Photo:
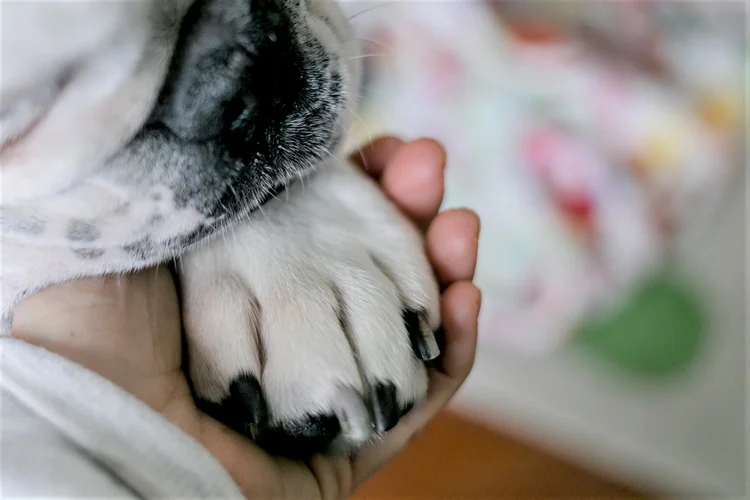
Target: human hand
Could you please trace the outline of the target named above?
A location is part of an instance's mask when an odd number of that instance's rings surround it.
[[[383,439],[350,458],[314,457],[304,463],[270,456],[244,437],[230,430],[197,410],[181,367],[181,325],[178,298],[170,271],[162,267],[120,277],[87,279],[52,287],[27,300],[16,310],[14,336],[56,352],[102,375],[143,401],[201,443],[222,463],[247,497],[316,498],[339,498],[348,496],[357,486],[399,452],[414,435],[420,432],[455,392],[467,376],[473,363],[480,298],[479,292],[471,283],[476,262],[479,222],[473,213],[461,210],[437,214],[443,194],[444,151],[432,141],[421,140],[405,145],[394,138],[385,138],[368,145],[354,160],[378,180],[386,193],[426,234],[427,251],[443,289],[441,305],[445,331],[439,367],[431,372],[428,398],[408,414]]]

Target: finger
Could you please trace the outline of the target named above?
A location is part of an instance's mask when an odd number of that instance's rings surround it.
[[[444,189],[444,172],[446,161],[446,152],[438,142],[428,139],[421,139],[406,144],[400,148],[382,172],[381,185],[388,196],[398,205],[401,210],[421,228],[425,229],[437,214],[443,199]]]
[[[369,144],[358,149],[355,153],[351,154],[350,159],[353,163],[361,168],[367,173],[375,178],[379,178],[388,163],[397,151],[404,145],[403,141],[395,137],[388,136],[375,139]]]
[[[452,284],[443,294],[442,301],[445,335],[442,370],[431,374],[428,395],[425,401],[402,419],[396,427],[386,435],[382,441],[366,449],[353,459],[353,483],[356,488],[402,450],[409,441],[421,432],[456,392],[468,375],[474,363],[481,298],[481,293],[471,282],[463,281]]]
[[[434,268],[439,282],[443,287],[455,282],[472,280],[476,269],[479,236],[481,227],[479,217],[473,212],[466,209],[457,209],[443,212],[438,215],[427,229],[426,238],[427,253]]]
[[[441,363],[437,375],[446,377],[455,383],[454,392],[466,378],[473,367],[478,329],[478,318],[481,305],[481,291],[469,280],[452,283],[441,295],[441,312],[443,319],[444,338],[442,348]],[[452,395],[452,392],[445,401]]]

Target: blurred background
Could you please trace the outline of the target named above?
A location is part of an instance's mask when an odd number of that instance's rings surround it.
[[[448,412],[410,447],[402,458],[364,487],[359,498],[456,498],[657,496],[742,497],[748,492],[747,283],[746,128],[748,83],[748,3],[744,1],[445,1],[344,1],[357,32],[366,79],[353,129],[352,148],[385,133],[410,139],[425,136],[441,139],[449,154],[445,208],[471,207],[483,220],[477,281],[484,294],[476,368]]]

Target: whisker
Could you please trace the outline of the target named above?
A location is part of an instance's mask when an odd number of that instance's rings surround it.
[[[383,7],[389,6],[393,3],[397,3],[395,2],[380,2],[380,3],[365,9],[350,16],[348,20],[351,21],[356,18],[364,14]]]
[[[360,114],[353,110],[352,112],[352,116],[359,120],[363,130],[367,135],[371,145],[374,141],[374,137],[372,135],[372,133],[367,130],[367,126],[364,120]],[[369,166],[365,155],[361,147],[358,144],[357,148],[359,153],[361,157],[366,171],[369,171]]]
[[[300,170],[299,172],[298,170],[297,175],[298,177],[303,191],[304,190],[305,190],[307,186],[306,187],[305,181],[305,177]],[[285,190],[286,198],[288,201],[289,197],[288,190]]]
[[[356,147],[361,159],[363,163],[364,169],[367,172],[371,171],[368,163],[367,158],[361,146],[358,144]]]
[[[356,37],[353,41],[362,41],[374,44],[384,48],[390,51],[395,51],[395,48],[392,46],[374,39],[362,37]]]
[[[231,183],[229,183],[229,187],[232,193],[235,198],[235,200],[240,201],[239,195],[238,194],[235,189],[233,184]]]
[[[227,226],[223,232],[225,242],[231,238],[232,244],[233,247],[237,247],[236,230],[236,224],[231,224]]]
[[[370,57],[385,57],[389,55],[386,53],[372,53],[370,54],[363,54],[347,58],[349,59],[347,60],[353,60],[362,59]]]

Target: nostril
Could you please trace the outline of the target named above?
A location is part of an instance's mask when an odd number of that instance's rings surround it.
[[[248,96],[243,96],[227,104],[224,115],[224,121],[229,127],[229,132],[227,139],[233,142],[237,142],[241,145],[247,142],[253,136],[257,119],[257,106],[254,99]]]

